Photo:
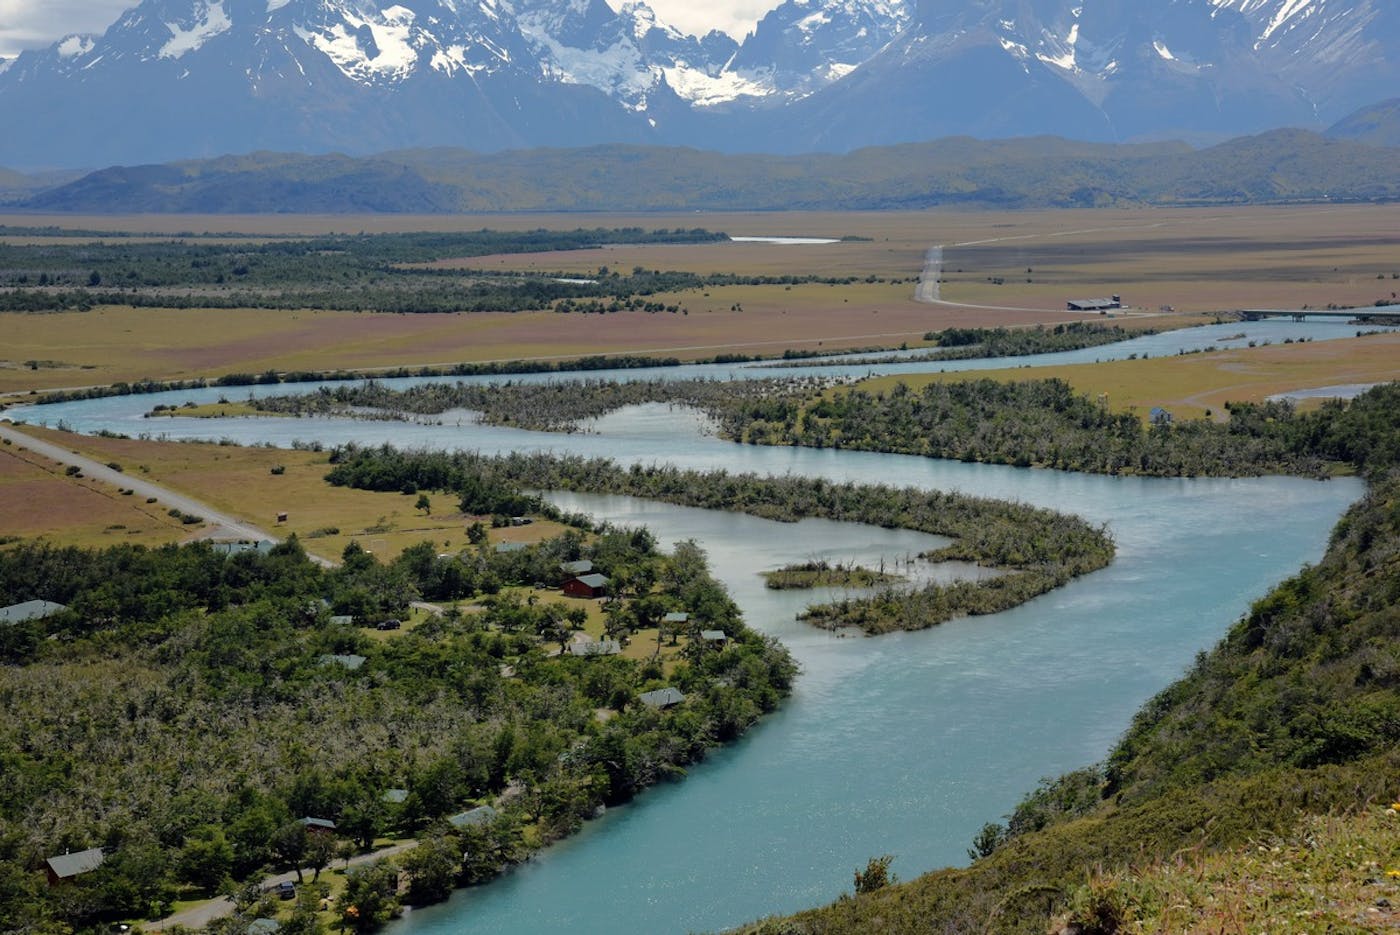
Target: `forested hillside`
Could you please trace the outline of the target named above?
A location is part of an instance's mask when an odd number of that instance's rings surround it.
[[[0,553],[0,605],[39,598],[68,605],[57,617],[0,627],[0,931],[57,933],[164,915],[177,896],[214,895],[237,880],[257,882],[270,869],[324,868],[338,852],[333,838],[309,834],[301,818],[334,821],[348,854],[368,848],[386,833],[420,836],[433,860],[405,861],[412,903],[442,899],[453,885],[481,880],[575,829],[601,806],[625,801],[739,735],[785,696],[796,669],[786,650],[746,628],[726,592],[709,576],[703,552],[686,542],[664,557],[646,530],[572,531],[527,548],[501,552],[484,545],[443,557],[427,541],[386,565],[353,544],[336,570],[322,570],[294,543],[228,557],[208,546],[84,550],[24,544]],[[675,609],[691,617],[653,657],[559,655],[559,649],[588,616],[582,604],[524,594],[521,585],[560,582],[560,563],[586,558],[620,583],[607,617],[619,640]],[[372,627],[419,598],[472,597],[476,606],[387,632]],[[60,887],[45,884],[45,858],[94,848],[105,855],[100,866]],[[493,820],[467,829],[443,819],[482,804],[492,806]],[[644,703],[643,692],[679,688],[685,702],[667,710]],[[721,646],[688,638],[698,626],[725,632]]]

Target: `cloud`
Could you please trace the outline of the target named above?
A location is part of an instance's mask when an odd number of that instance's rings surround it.
[[[719,0],[698,5],[692,0],[646,0],[661,21],[680,28],[684,32],[701,35],[715,28],[741,40],[767,12],[779,5],[780,0]],[[622,0],[612,0],[614,7],[621,5]]]
[[[101,33],[126,10],[137,5],[137,0],[0,0],[0,57],[12,56],[26,49],[42,48],[70,33]],[[780,0],[723,0],[702,4],[689,0],[651,0],[650,4],[662,21],[698,35],[715,28],[741,39],[765,13],[777,6]],[[614,7],[621,5],[624,0],[612,0]]]
[[[101,33],[127,9],[136,5],[135,0],[0,0],[0,56],[10,56],[26,49],[41,48],[70,33]]]

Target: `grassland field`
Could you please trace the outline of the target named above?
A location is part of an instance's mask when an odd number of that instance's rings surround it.
[[[1240,339],[1233,348],[1225,341],[1217,351],[1185,355],[1073,365],[979,371],[975,374],[948,372],[870,378],[857,385],[869,391],[886,391],[900,381],[915,389],[933,382],[950,382],[974,377],[1007,381],[1060,378],[1080,393],[1095,398],[1105,394],[1108,406],[1115,411],[1135,411],[1145,419],[1153,407],[1169,408],[1175,418],[1226,417],[1225,402],[1259,402],[1273,395],[1308,388],[1386,382],[1400,378],[1400,333],[1377,333],[1349,339],[1249,347]],[[1321,399],[1303,400],[1300,409],[1320,405]]]
[[[417,497],[331,486],[323,479],[329,468],[329,454],[322,452],[243,447],[227,445],[87,436],[36,426],[22,426],[24,432],[105,463],[116,462],[127,472],[190,496],[284,538],[295,533],[310,553],[335,562],[352,540],[386,562],[408,547],[429,540],[443,553],[467,548],[466,527],[479,518],[461,514],[452,496],[432,495],[429,513],[414,509]],[[96,545],[129,540],[101,534],[94,540],[88,528],[99,520],[88,517],[86,505],[40,508],[6,496],[1,514],[9,531],[11,511],[16,512],[16,535],[24,528],[34,535],[45,532],[56,541]],[[0,471],[9,461],[42,462],[26,473],[15,467],[0,475],[0,483],[26,482],[25,495],[45,504],[62,504],[85,479],[72,477],[33,454],[8,446],[0,447]],[[536,542],[563,532],[562,525],[540,520],[527,526],[490,529],[490,542]],[[147,544],[197,538],[199,532],[172,519],[143,534]],[[128,525],[127,533],[136,536],[138,518],[116,510],[100,518]],[[146,516],[143,499],[122,497],[111,491],[118,505]],[[286,523],[276,521],[280,512],[289,514]],[[283,474],[272,474],[273,467],[283,467]],[[39,487],[47,481],[48,488],[40,496]],[[160,518],[165,508],[152,506]]]
[[[626,271],[636,266],[707,273],[857,277],[850,285],[735,286],[652,297],[684,308],[683,313],[560,314],[545,312],[412,315],[317,311],[99,308],[89,312],[0,315],[0,394],[124,381],[210,377],[238,371],[355,369],[638,353],[698,359],[724,353],[779,354],[784,350],[918,345],[926,332],[949,327],[1048,324],[1085,318],[1065,311],[1066,299],[1119,293],[1136,314],[1219,312],[1246,307],[1366,305],[1400,290],[1400,248],[1394,240],[1395,209],[1383,206],[1026,212],[757,213],[753,214],[253,217],[239,216],[0,216],[0,223],[175,236],[187,232],[253,233],[278,238],[333,233],[642,226],[650,228],[702,226],[740,236],[780,235],[863,239],[816,245],[733,243],[617,247],[560,253],[471,258],[457,265],[585,276],[603,266]],[[945,304],[920,304],[912,296],[927,252],[935,243],[944,245],[942,298]]]

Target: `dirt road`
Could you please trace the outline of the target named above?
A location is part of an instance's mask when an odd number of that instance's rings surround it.
[[[14,445],[64,464],[78,467],[85,476],[120,488],[133,490],[136,495],[148,498],[154,497],[164,506],[202,517],[206,525],[204,538],[235,539],[278,542],[279,538],[249,523],[193,498],[139,477],[113,469],[93,459],[73,452],[59,445],[32,437],[16,430],[5,422],[0,422],[0,438],[7,439]]]

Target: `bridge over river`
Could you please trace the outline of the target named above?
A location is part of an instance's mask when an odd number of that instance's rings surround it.
[[[1389,324],[1400,324],[1400,304],[1346,309],[1246,309],[1239,312],[1243,319],[1249,321],[1257,321],[1267,318],[1289,317],[1296,321],[1302,321],[1307,318],[1318,318],[1343,319],[1367,322],[1377,321]]]

